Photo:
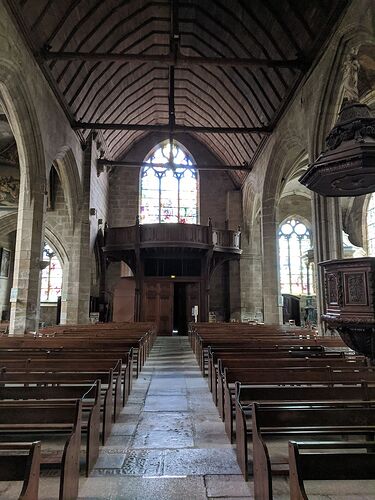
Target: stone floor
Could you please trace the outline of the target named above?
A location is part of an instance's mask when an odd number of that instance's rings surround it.
[[[163,500],[221,498],[251,498],[251,485],[244,482],[240,473],[232,447],[229,442],[207,387],[207,382],[202,378],[186,337],[159,337],[139,378],[134,385],[132,394],[107,444],[103,449],[90,479],[81,479],[80,499],[118,499],[141,500],[152,499]]]
[[[224,429],[207,387],[207,381],[202,378],[186,337],[159,337],[139,378],[135,381],[130,399],[120,416],[106,445],[102,449],[95,468],[89,478],[80,477],[79,500],[109,499],[144,500],[204,500],[209,499],[236,500],[253,498],[253,482],[246,483],[242,478],[233,449],[226,436]],[[363,487],[357,483],[343,482],[338,491],[337,486],[324,483],[312,485],[308,495],[311,500],[336,499],[344,500],[375,499],[375,482],[372,490],[368,483]],[[41,477],[40,500],[54,500],[58,498],[59,477]],[[275,500],[289,500],[289,492],[286,479],[273,480]],[[6,500],[17,498],[12,487],[0,482],[0,498]]]

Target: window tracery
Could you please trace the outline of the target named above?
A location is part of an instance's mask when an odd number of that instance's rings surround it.
[[[196,224],[198,220],[198,174],[191,156],[175,143],[171,146],[169,142],[158,146],[155,151],[146,158],[145,162],[151,164],[141,168],[140,223],[185,223]]]
[[[48,265],[42,270],[41,287],[41,294],[40,298],[41,302],[57,302],[58,298],[61,294],[63,273],[61,265],[55,251],[46,243],[43,250],[43,261],[47,261]]]
[[[290,218],[283,222],[280,226],[278,234],[280,271],[280,281],[281,293],[297,295],[309,295],[313,293],[313,278],[311,266],[309,263],[308,252],[311,248],[312,244],[310,231],[304,223],[295,218]]]

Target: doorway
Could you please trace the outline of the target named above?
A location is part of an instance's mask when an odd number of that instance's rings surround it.
[[[174,283],[174,291],[173,314],[173,335],[187,335],[187,302],[186,283]]]
[[[151,278],[144,281],[143,288],[142,311],[142,321],[147,321],[154,322],[157,326],[158,335],[173,335],[173,330],[177,330],[176,335],[187,335],[188,329],[188,322],[192,320],[191,312],[193,306],[200,304],[200,282],[185,281],[186,278],[180,278],[181,282],[174,279],[162,279],[158,278],[154,279]]]

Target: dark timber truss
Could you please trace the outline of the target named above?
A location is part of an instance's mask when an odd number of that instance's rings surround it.
[[[349,4],[348,0],[232,0],[76,0],[4,0],[17,21],[44,74],[73,127],[84,141],[92,129],[102,129],[111,160],[121,160],[132,145],[149,133],[160,132],[166,139],[182,133],[194,135],[213,152],[220,164],[231,166],[250,164],[259,151],[266,135],[272,131],[285,110],[294,92]],[[231,178],[240,186],[247,173],[239,170],[230,170]]]

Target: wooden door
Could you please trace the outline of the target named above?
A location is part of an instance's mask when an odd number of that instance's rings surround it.
[[[146,280],[143,285],[142,316],[143,320],[156,323],[158,335],[172,335],[173,319],[173,283],[167,281],[163,282],[159,282],[155,280]]]

